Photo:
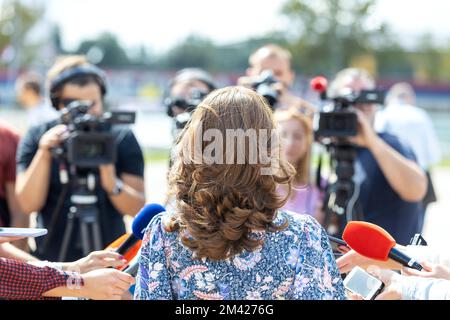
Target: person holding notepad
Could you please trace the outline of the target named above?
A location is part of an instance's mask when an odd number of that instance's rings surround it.
[[[37,266],[24,262],[0,257],[0,299],[29,300],[37,300],[52,299],[65,296],[78,297],[103,300],[110,299],[120,300],[123,293],[127,291],[134,282],[133,277],[129,275],[114,269],[106,269],[90,270],[83,274],[69,271],[62,264],[58,267],[54,264],[50,264],[43,266]],[[15,237],[0,236],[0,246],[7,244],[9,241],[23,239],[19,236]]]

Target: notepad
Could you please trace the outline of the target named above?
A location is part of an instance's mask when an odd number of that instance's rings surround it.
[[[39,237],[47,234],[47,229],[35,228],[0,228],[0,237]]]

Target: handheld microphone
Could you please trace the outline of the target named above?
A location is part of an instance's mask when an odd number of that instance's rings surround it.
[[[127,262],[128,263],[120,267],[116,267],[116,269],[122,271],[126,268],[127,268],[129,264],[138,253],[140,249],[142,242],[143,241],[139,240],[126,252],[122,255]],[[116,250],[132,235],[128,233],[123,235],[117,239],[106,248],[107,250],[110,249],[114,251],[118,251]]]
[[[131,249],[138,242],[142,239],[144,235],[144,231],[154,216],[155,216],[161,212],[166,211],[164,207],[158,204],[148,204],[143,207],[134,219],[132,225],[132,231],[133,233],[126,238],[117,249],[116,252],[123,255]]]
[[[325,77],[321,76],[317,76],[310,81],[310,86],[312,89],[313,90],[318,92],[319,93],[322,100],[326,100],[327,98],[327,93],[328,81]]]
[[[139,265],[139,255],[136,255],[129,264],[123,271],[124,272],[131,275],[131,276],[136,277],[138,271]]]
[[[403,253],[395,247],[396,243],[395,239],[384,229],[374,224],[360,221],[350,221],[347,225],[343,233],[343,238],[348,245],[354,250],[365,257],[381,261],[387,261],[389,258],[407,267],[421,271],[424,268],[412,258]]]

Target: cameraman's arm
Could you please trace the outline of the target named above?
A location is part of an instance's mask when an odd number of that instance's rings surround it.
[[[38,144],[39,146],[29,166],[24,170],[18,174],[16,182],[16,194],[20,205],[24,213],[30,214],[35,211],[39,211],[44,205],[48,192],[50,179],[51,163],[52,157],[50,148],[57,146],[64,137],[64,133],[66,132],[66,126],[62,125],[58,125],[47,131],[41,138]],[[18,161],[21,166],[21,153],[26,153],[29,146],[21,146],[19,149]],[[30,137],[25,138],[29,139]]]
[[[413,161],[408,159],[402,155],[385,142],[377,135],[367,119],[362,112],[356,110],[358,117],[360,132],[359,136],[355,140],[356,143],[367,147],[371,152],[375,158],[383,173],[390,185],[404,201],[417,202],[422,200],[426,192],[427,182],[425,174],[421,168]]]
[[[376,159],[386,178],[391,186],[399,195],[404,201],[417,202],[422,200],[426,192],[427,183],[425,174],[417,164],[410,160],[404,157],[381,139],[378,138],[371,144],[370,149]]]
[[[123,183],[122,192],[118,195],[109,195],[110,200],[118,211],[124,215],[128,215],[135,216],[144,205],[145,201],[144,174],[144,160],[142,152],[138,142],[136,138],[131,130],[127,130],[122,132],[121,136],[123,137],[118,143],[118,160],[115,166],[111,165],[101,166],[100,169],[101,182],[105,191],[110,194],[114,188],[117,178],[116,168],[119,173],[119,177]]]
[[[145,194],[144,181],[142,177],[141,177],[125,173],[120,174],[120,179],[123,183],[122,192],[118,195],[111,195],[112,192],[116,184],[117,178],[115,169],[113,165],[104,165],[100,167],[100,175],[103,189],[107,192],[112,203],[117,210],[124,215],[128,215],[135,216],[145,204]]]

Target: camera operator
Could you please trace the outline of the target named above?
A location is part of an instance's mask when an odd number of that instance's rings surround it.
[[[347,138],[358,146],[355,164],[355,174],[353,179],[359,191],[358,201],[361,208],[364,220],[374,223],[383,227],[401,244],[407,244],[413,235],[420,232],[421,219],[423,212],[421,201],[426,191],[427,182],[425,174],[421,168],[416,164],[413,152],[401,144],[397,138],[386,133],[376,134],[373,127],[377,104],[356,104],[354,110],[357,116],[358,128],[358,136]],[[357,93],[363,90],[375,90],[375,81],[365,70],[350,68],[339,72],[330,87],[329,97],[338,97],[350,93]]]
[[[83,256],[79,241],[79,225],[74,226],[74,236],[70,242],[64,260],[58,258],[72,200],[70,195],[73,190],[62,183],[62,170],[63,162],[52,156],[52,149],[59,147],[68,135],[68,128],[56,120],[31,128],[19,145],[17,160],[17,175],[16,193],[22,209],[27,213],[38,212],[38,224],[49,229],[50,240],[44,243],[40,238],[37,243],[37,256],[42,259],[54,261],[73,261]],[[117,159],[115,163],[102,165],[95,169],[96,175],[95,194],[97,198],[98,219],[103,248],[125,232],[124,215],[135,216],[145,203],[143,174],[144,164],[142,152],[136,139],[131,130],[113,126],[112,131],[117,145]],[[101,70],[89,64],[83,56],[69,56],[58,60],[48,73],[48,84],[53,107],[58,110],[62,110],[71,102],[80,100],[92,102],[89,114],[99,116],[103,113],[104,96],[106,92],[106,81]]]
[[[295,73],[291,67],[291,63],[292,57],[290,52],[286,49],[274,44],[268,44],[254,51],[249,58],[249,67],[246,72],[246,76],[238,79],[238,85],[246,86],[250,88],[266,83],[275,91],[271,93],[269,87],[262,91],[267,91],[268,98],[264,92],[258,92],[269,100],[274,100],[269,102],[273,108],[285,108],[296,107],[303,111],[312,115],[315,111],[314,106],[299,97],[295,96],[290,90],[295,80]]]
[[[173,79],[168,83],[168,91],[164,98],[164,104],[167,111],[167,115],[174,119],[174,140],[176,137],[176,131],[183,128],[189,119],[189,115],[193,110],[201,101],[204,97],[216,88],[214,81],[211,75],[202,69],[194,68],[187,68],[178,71]]]
[[[204,97],[212,91],[216,89],[216,85],[211,75],[202,69],[194,68],[186,68],[177,72],[174,78],[168,83],[168,89],[163,102],[167,111],[167,115],[173,119],[172,137],[175,145],[178,135],[185,126],[189,120],[191,113]],[[170,161],[170,167],[172,164],[172,155]]]

